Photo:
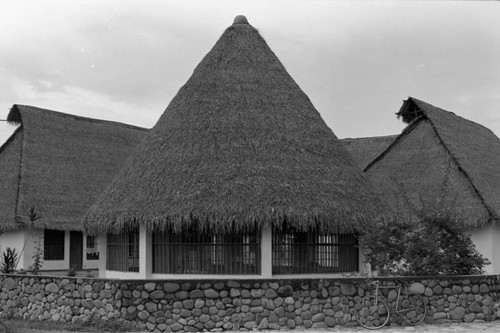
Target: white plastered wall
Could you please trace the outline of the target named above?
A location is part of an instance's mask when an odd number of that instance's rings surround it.
[[[29,235],[26,229],[17,229],[19,230],[5,232],[0,235],[0,251],[2,252],[8,247],[15,250],[19,257],[19,261],[16,269],[25,269],[30,264],[29,260],[31,259],[27,254],[32,252],[25,248],[30,246],[26,243],[26,239]],[[23,252],[23,247],[25,249]]]
[[[492,263],[493,267],[493,274],[500,274],[500,221],[496,221],[492,226],[492,244],[493,244],[491,257],[489,258]]]
[[[476,248],[483,256],[491,261],[491,264],[485,267],[485,274],[500,274],[500,258],[498,258],[498,254],[500,254],[500,227],[497,222],[496,224],[490,224],[482,228],[475,230],[471,232],[471,238]]]
[[[17,268],[26,270],[33,262],[33,256],[37,241],[42,242],[41,247],[43,252],[43,239],[44,231],[36,229],[30,230],[22,228],[17,230],[5,232],[0,235],[0,251],[2,251],[8,247],[15,249],[19,256],[19,260]],[[69,270],[70,243],[70,232],[65,230],[64,260],[43,260],[41,270]],[[83,233],[83,269],[99,269],[99,260],[87,260],[87,248],[86,235]]]

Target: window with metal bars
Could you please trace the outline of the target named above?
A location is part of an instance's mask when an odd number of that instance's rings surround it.
[[[286,226],[280,230],[274,227],[272,239],[272,268],[273,274],[327,273],[348,272],[357,271],[359,266],[358,243],[356,235],[351,233],[335,233],[325,234],[310,228],[307,232],[298,231]]]
[[[119,234],[107,234],[107,244],[106,267],[109,270],[128,272],[139,272],[139,234],[138,230],[133,231]]]
[[[92,236],[87,236],[86,241],[86,259],[89,260],[98,260],[99,258],[99,253],[98,244],[96,240],[96,237]]]
[[[57,230],[52,230],[44,229],[44,260],[64,260],[65,240],[65,231]]]
[[[258,232],[249,233],[221,234],[216,233],[198,232],[192,230],[176,234],[168,231],[158,231],[153,233],[153,273],[176,274],[220,274],[224,275],[235,274],[260,274],[260,241]]]

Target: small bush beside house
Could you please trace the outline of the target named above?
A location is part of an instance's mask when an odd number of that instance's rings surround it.
[[[484,267],[490,263],[475,248],[465,227],[449,219],[444,218],[438,219],[427,218],[418,223],[402,223],[398,221],[379,222],[363,235],[360,247],[364,254],[366,259],[379,274],[396,276],[401,275],[408,275],[412,276],[419,275],[431,276],[442,275],[472,275],[484,273]]]

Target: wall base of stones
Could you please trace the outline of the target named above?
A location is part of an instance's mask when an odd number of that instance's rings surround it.
[[[30,320],[49,320],[57,322],[85,322],[91,320],[111,320],[133,325],[149,331],[168,332],[186,332],[238,330],[295,329],[301,330],[327,328],[338,326],[357,326],[357,314],[359,310],[356,306],[371,289],[364,280],[359,278],[332,279],[260,280],[213,280],[160,281],[156,280],[132,281],[40,276],[12,275],[0,275],[0,316]],[[427,304],[427,316],[424,322],[430,324],[453,322],[491,321],[499,319],[499,279],[495,276],[412,277],[398,278],[398,283],[390,278],[380,278],[381,285],[408,284],[414,292],[421,294]]]

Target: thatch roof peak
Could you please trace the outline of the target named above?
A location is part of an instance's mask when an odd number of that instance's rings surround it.
[[[135,126],[72,115],[25,105],[14,105],[8,115],[8,122],[20,125],[14,133],[0,149],[0,226],[1,230],[15,229],[24,226],[38,228],[46,228],[68,230],[82,230],[81,219],[85,211],[97,196],[110,181],[121,165],[148,130]],[[29,213],[34,213],[40,218],[31,226]]]
[[[247,19],[244,15],[237,15],[234,19],[233,24],[249,24],[249,23]]]
[[[448,114],[450,117],[450,119],[460,119],[460,121],[468,123],[472,126],[476,127],[480,126],[485,130],[493,133],[490,129],[482,125],[468,119],[462,117],[452,112],[435,106],[431,104],[413,97],[409,97],[408,99],[404,101],[400,109],[396,114],[398,118],[402,118],[405,123],[409,124],[416,119],[423,116],[432,121],[433,115],[441,114],[444,115]]]
[[[451,114],[457,116],[455,113],[436,107],[433,105],[426,102],[413,97],[408,97],[408,99],[403,101],[403,103],[399,110],[396,114],[398,118],[402,118],[403,122],[409,124],[416,119],[422,116],[426,117],[427,112],[434,110],[439,110],[439,112],[446,112]],[[465,118],[462,119],[466,120]]]
[[[192,75],[170,103],[156,125],[140,145],[110,186],[101,196],[85,217],[85,225],[90,231],[118,231],[141,223],[150,228],[170,228],[178,230],[188,226],[218,230],[254,228],[266,223],[279,226],[285,221],[294,226],[304,228],[315,224],[325,230],[340,227],[353,229],[360,224],[372,222],[380,212],[378,201],[360,169],[325,123],[306,95],[295,82],[255,28],[248,24],[234,24],[228,27],[212,49],[197,66]]]

